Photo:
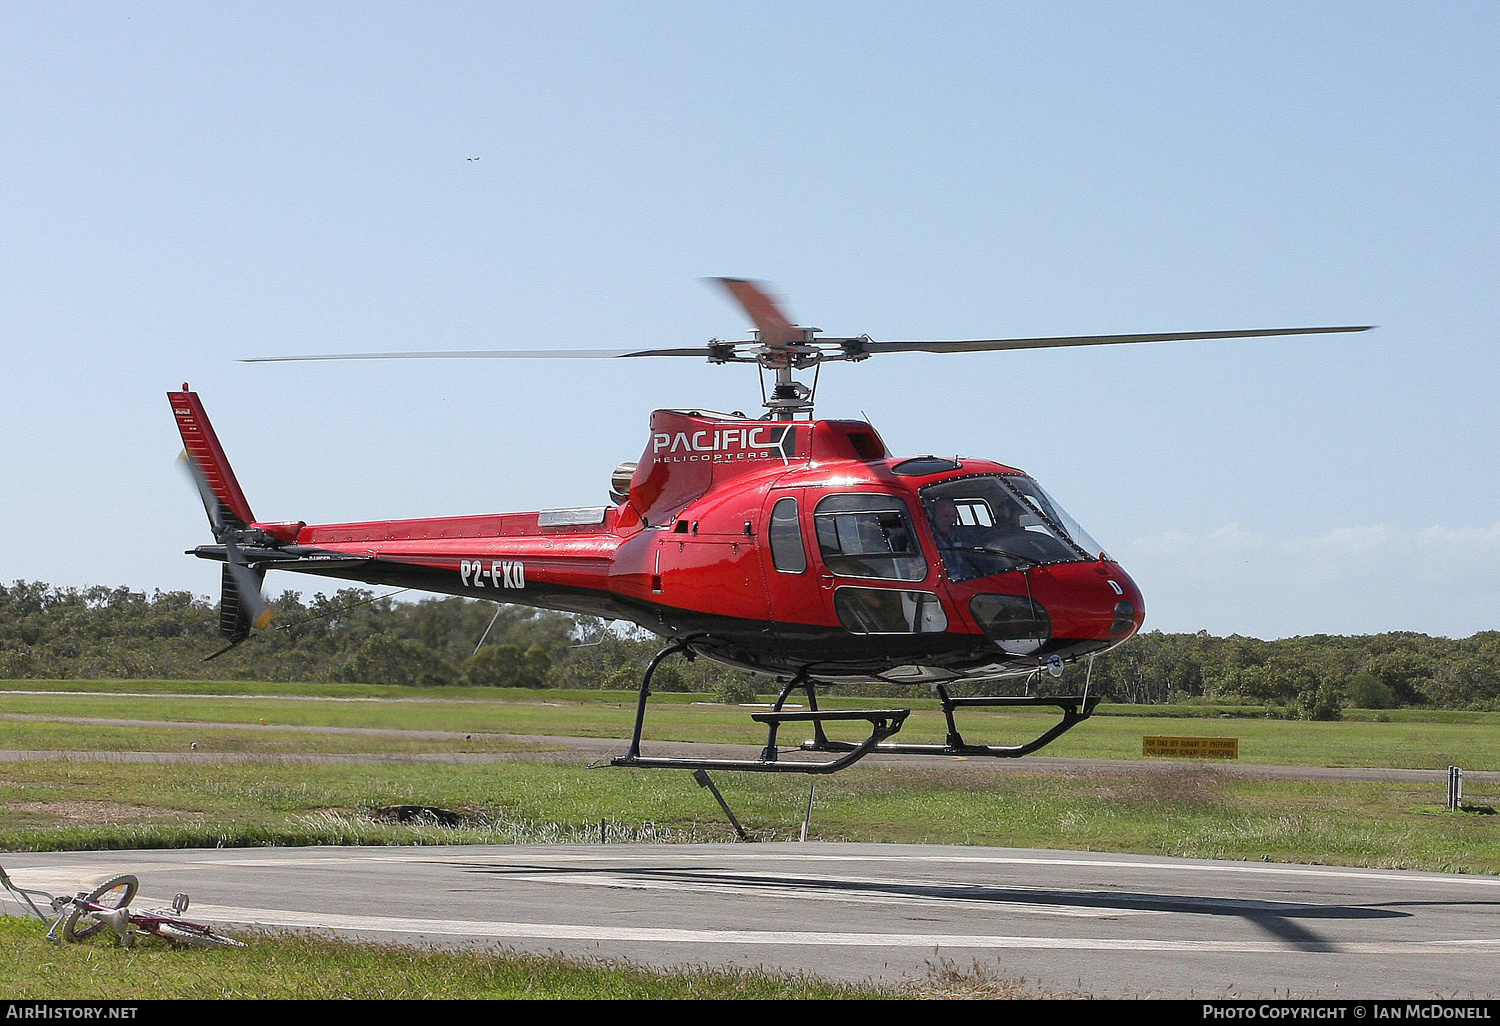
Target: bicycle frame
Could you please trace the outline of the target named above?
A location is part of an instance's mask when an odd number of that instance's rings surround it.
[[[43,899],[56,912],[58,899],[45,892],[38,890],[23,888],[13,882],[2,866],[0,866],[0,885],[25,904],[38,919],[45,923],[51,924],[51,920],[44,914],[40,910],[33,899],[33,895]]]
[[[132,947],[139,936],[148,935],[184,944],[226,946],[243,946],[240,942],[216,933],[207,925],[178,918],[188,908],[190,899],[185,892],[174,895],[170,916],[166,910],[133,911],[127,905],[138,887],[135,877],[127,875],[117,876],[92,892],[79,891],[71,896],[53,896],[44,891],[19,887],[0,866],[0,885],[23,902],[38,919],[48,925],[47,939],[57,944],[83,939],[106,925],[117,935],[123,947]],[[101,888],[124,891],[124,898],[115,906],[102,904],[92,899],[101,892]],[[34,898],[42,898],[55,915],[49,918],[39,907]],[[85,915],[95,922],[81,930],[74,930],[78,922]]]

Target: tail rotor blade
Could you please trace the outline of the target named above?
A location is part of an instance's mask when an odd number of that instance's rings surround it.
[[[186,473],[193,482],[201,498],[213,532],[217,539],[226,526],[222,505],[214,494],[206,476],[196,461],[185,450],[178,458],[179,467]]]
[[[249,626],[257,630],[264,630],[273,618],[274,611],[265,600],[262,592],[263,574],[250,568],[239,548],[229,536],[224,539],[228,558],[227,565],[241,608],[244,612]]]
[[[184,451],[179,458],[179,463],[196,485],[208,516],[215,539],[225,546],[227,556],[221,601],[221,632],[237,643],[247,637],[250,629],[263,630],[271,622],[274,612],[262,595],[263,573],[252,569],[234,538],[234,529],[240,526],[215,495],[204,472],[195,460]]]

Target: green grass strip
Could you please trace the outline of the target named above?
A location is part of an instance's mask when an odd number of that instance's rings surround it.
[[[24,733],[29,720],[0,720],[0,748],[46,747],[55,750],[148,750],[153,743],[171,751],[187,747],[194,738],[159,731],[220,729],[221,751],[276,751],[229,741],[223,724],[236,724],[241,736],[290,727],[369,728],[408,731],[441,731],[459,735],[545,735],[624,738],[633,727],[634,695],[619,692],[388,688],[360,685],[255,684],[242,693],[181,697],[186,682],[160,682],[160,689],[127,696],[116,689],[152,682],[10,682],[0,693],[0,714],[171,722],[181,727],[83,725],[41,741]],[[1045,749],[1047,756],[1141,760],[1145,735],[1238,737],[1242,762],[1254,764],[1442,769],[1455,764],[1470,770],[1500,770],[1500,714],[1396,711],[1384,721],[1367,718],[1321,723],[1245,716],[1243,710],[1186,718],[1175,714],[1201,706],[1183,706],[1146,716],[1140,707],[1108,707]],[[749,709],[707,703],[702,695],[655,695],[647,717],[646,736],[659,740],[764,744],[765,731],[749,719]],[[1047,712],[965,710],[959,722],[966,738],[976,743],[1011,744],[1037,736],[1057,718]],[[283,734],[281,750],[366,751],[503,751],[508,743],[494,739],[465,746],[452,739],[429,746],[417,739],[326,740],[316,745],[306,736],[290,745]],[[902,706],[915,709],[900,735],[900,740],[942,742],[947,729],[933,700],[836,698],[828,703],[834,707]],[[20,694],[21,685],[42,685],[29,690],[94,692],[89,694]]]
[[[493,950],[452,951],[338,942],[327,938],[288,936],[251,939],[247,948],[198,950],[148,938],[126,951],[111,935],[80,944],[54,946],[45,939],[45,927],[37,921],[0,916],[0,993],[10,1000],[79,999],[121,1001],[163,999],[310,999],[415,1000],[438,999],[580,999],[584,1000],[861,999],[929,996],[944,980],[899,987],[841,985],[794,974],[755,969],[692,967],[659,971],[615,961],[577,960]],[[974,976],[967,985],[983,994],[985,978]],[[1004,987],[992,987],[987,996],[1004,996]]]

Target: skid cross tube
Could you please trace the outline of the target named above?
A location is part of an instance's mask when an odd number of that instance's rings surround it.
[[[694,637],[677,640],[657,654],[647,666],[641,682],[634,730],[627,754],[610,759],[610,765],[627,767],[830,774],[853,764],[900,730],[911,710],[899,709],[851,711],[818,711],[812,687],[804,673],[799,673],[786,683],[771,711],[753,714],[751,719],[768,726],[768,740],[758,760],[645,757],[639,753],[651,677],[668,656],[681,653],[690,659],[694,656],[690,646]],[[839,746],[840,757],[824,762],[782,762],[777,759],[776,736],[783,722],[812,722],[817,737],[830,747],[821,725],[824,720],[865,720],[871,724],[871,735],[861,743]],[[797,686],[805,687],[809,695],[810,710],[805,712],[782,712],[786,696]],[[831,747],[820,750],[835,751]]]
[[[1100,699],[1096,696],[1021,696],[953,698],[941,684],[937,688],[947,724],[948,734],[945,744],[877,744],[872,751],[881,754],[960,756],[968,757],[1017,758],[1037,751],[1092,715]],[[1029,742],[1011,746],[992,746],[971,744],[965,741],[957,727],[954,715],[956,709],[966,707],[1000,707],[1049,706],[1062,709],[1062,720]],[[802,750],[826,752],[848,751],[850,747],[847,743],[816,739],[802,744]]]
[[[651,660],[644,672],[640,687],[637,712],[631,743],[627,755],[621,758],[628,760],[637,760],[640,756],[640,746],[647,701],[650,695],[649,685],[651,678],[660,664],[670,655],[684,653],[690,661],[694,656],[689,645],[690,639],[684,639],[673,643],[662,650]],[[617,765],[623,764],[620,758],[611,761]]]
[[[871,736],[860,743],[842,745],[836,750],[845,754],[827,762],[782,762],[773,757],[750,760],[649,757],[629,755],[614,758],[611,765],[644,768],[666,768],[821,774],[832,774],[851,765],[871,752],[879,750],[883,741],[897,732],[911,711],[904,709],[888,710],[836,711],[777,713],[771,712],[754,714],[751,719],[767,724],[771,739],[771,751],[774,757],[774,735],[781,722],[815,722],[819,719],[846,720],[865,720],[871,723]]]
[[[799,686],[805,691],[808,701],[808,709],[813,712],[818,711],[815,685],[808,676],[808,671],[804,668],[786,682],[773,705],[773,711],[780,712],[792,689]],[[823,745],[830,743],[823,730],[821,718],[812,719],[814,734],[813,743]],[[766,757],[774,759],[774,754]],[[768,744],[768,751],[772,747]]]

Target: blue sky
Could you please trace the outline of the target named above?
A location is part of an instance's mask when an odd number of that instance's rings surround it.
[[[312,522],[498,511],[603,502],[611,468],[640,454],[653,407],[754,408],[753,374],[691,361],[245,365],[241,357],[370,349],[683,346],[744,331],[743,315],[698,279],[723,274],[770,280],[801,323],[879,338],[953,338],[1371,323],[1379,330],[1358,335],[950,356],[894,355],[824,374],[820,413],[870,418],[896,452],[984,455],[1032,471],[1134,575],[1147,595],[1148,627],[1274,636],[1407,630],[1457,636],[1500,627],[1500,479],[1495,472],[1500,182],[1500,8],[1492,4],[585,4],[11,5],[0,33],[0,432],[0,578],[213,592],[217,574],[181,551],[209,539],[199,505],[172,464],[179,447],[164,392],[187,380],[201,393],[258,515]]]

